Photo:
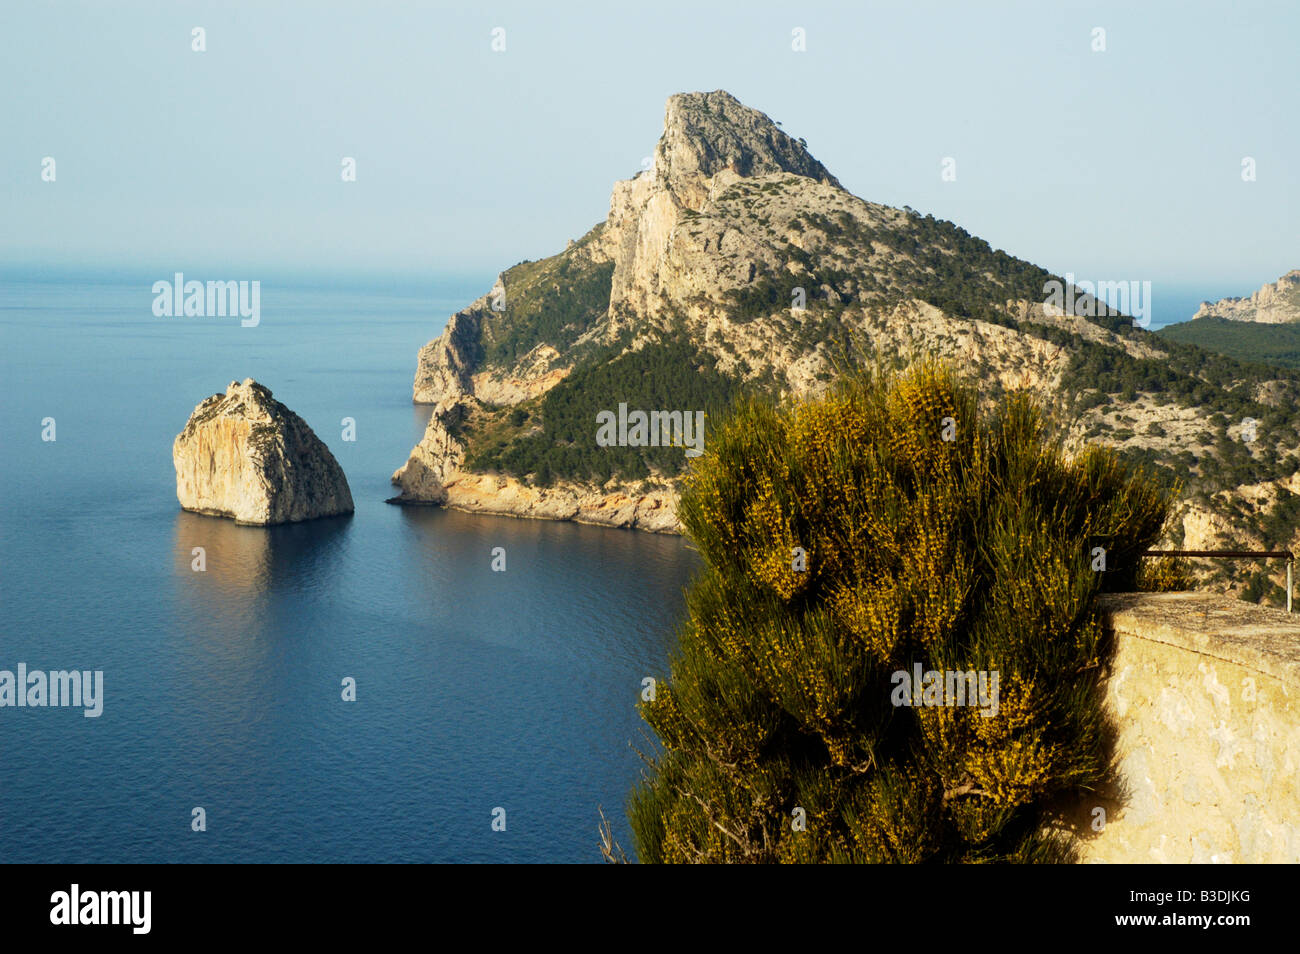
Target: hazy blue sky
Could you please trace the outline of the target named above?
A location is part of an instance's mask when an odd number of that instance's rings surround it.
[[[224,2],[6,3],[0,9],[0,130],[3,260],[204,271],[299,267],[400,273],[492,271],[555,252],[605,216],[612,182],[634,174],[660,134],[665,97],[676,91],[724,89],[782,122],[858,196],[946,217],[1015,254],[1076,277],[1240,285],[1244,292],[1300,264],[1300,66],[1300,5],[1293,3],[956,3],[643,3],[614,10],[606,3],[475,4]],[[357,158],[358,181],[339,180],[343,156]],[[207,53],[190,50],[194,26],[206,28]],[[941,182],[940,161],[956,158],[957,181]],[[40,179],[44,156],[57,159],[57,182]],[[1257,160],[1257,182],[1241,181],[1244,156]],[[491,51],[491,30],[506,28],[506,52]],[[1091,51],[1093,27],[1106,29],[1106,52]],[[794,27],[806,29],[807,52],[790,49]]]

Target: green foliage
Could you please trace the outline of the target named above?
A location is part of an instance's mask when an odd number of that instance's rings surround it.
[[[1183,591],[1193,589],[1195,581],[1190,565],[1186,559],[1174,557],[1149,558],[1141,559],[1137,575],[1136,586],[1137,590],[1156,592]]]
[[[1003,312],[1004,302],[1014,299],[1041,301],[1045,297],[1044,285],[1054,277],[1042,268],[998,250],[951,222],[913,213],[910,219],[909,245],[901,247],[917,264],[908,276],[908,282],[916,288],[915,295],[953,315],[1015,327],[1016,323]]]
[[[785,250],[791,261],[801,263],[813,276],[804,282],[811,305],[830,300],[822,285],[833,291],[840,305],[870,300],[888,304],[907,298],[920,298],[958,317],[975,318],[1015,327],[1015,323],[1004,311],[1007,299],[1041,300],[1051,273],[997,249],[951,222],[909,211],[907,223],[900,227],[874,227],[842,211],[834,216],[807,212],[791,224],[825,233],[830,243],[860,250],[864,261],[876,249],[894,252],[883,275],[876,275],[865,269],[846,270],[831,268],[814,253],[790,244]],[[760,275],[752,285],[731,293],[738,321],[773,312],[765,306],[789,307],[791,281],[783,275],[777,280]]]
[[[471,467],[488,466],[491,462],[499,460],[500,455],[515,443],[535,431],[535,418],[540,412],[541,398],[535,398],[509,408],[480,408],[467,419],[456,419],[446,422],[453,436],[467,445],[468,450],[467,457]]]
[[[1300,496],[1283,489],[1269,511],[1259,519],[1259,530],[1264,547],[1268,549],[1288,549],[1294,536],[1300,528]]]
[[[807,248],[785,243],[786,262],[725,294],[724,305],[738,323],[776,315],[778,332],[801,353],[826,345],[834,355],[853,354],[861,345],[853,337],[861,309],[919,297],[959,318],[997,323],[1052,341],[1071,355],[1060,386],[1063,418],[1148,395],[1157,403],[1194,408],[1210,423],[1234,424],[1249,416],[1259,422],[1260,439],[1252,445],[1211,434],[1212,450],[1188,461],[1185,448],[1170,446],[1161,424],[1139,421],[1123,428],[1113,417],[1094,424],[1088,435],[1115,441],[1148,434],[1157,446],[1124,453],[1187,478],[1193,489],[1211,491],[1290,476],[1296,461],[1286,451],[1299,445],[1300,372],[1254,363],[1256,357],[1283,359],[1292,337],[1300,350],[1300,326],[1261,326],[1207,319],[1170,327],[1156,335],[1134,328],[1131,318],[1108,311],[1087,320],[1143,345],[1133,351],[1089,339],[1062,323],[1017,322],[1004,307],[1009,299],[1043,300],[1051,273],[990,246],[958,226],[908,209],[903,220],[805,211],[789,221],[812,236]],[[461,344],[477,367],[507,367],[543,342],[559,349],[576,370],[545,405],[529,401],[528,417],[497,421],[489,410],[465,428],[469,466],[525,476],[537,481],[679,474],[685,458],[667,449],[596,448],[589,412],[614,408],[626,396],[630,407],[673,409],[695,406],[714,412],[725,404],[737,384],[715,373],[715,362],[689,345],[685,333],[676,328],[664,338],[681,346],[682,364],[670,369],[660,345],[618,360],[617,374],[602,373],[597,366],[620,351],[577,340],[609,312],[612,263],[596,263],[594,240],[604,227],[599,225],[573,247],[551,258],[518,265],[504,273],[505,312],[483,311],[480,337]],[[739,182],[718,198],[753,217],[767,217],[785,184]],[[1253,360],[1239,360],[1179,341],[1191,332],[1213,336],[1205,343]],[[794,285],[805,288],[807,311],[790,314]],[[777,393],[784,383],[761,373],[750,384]],[[807,271],[795,279],[788,267],[796,265]]]
[[[611,293],[613,262],[594,264],[586,256],[571,250],[541,261],[520,263],[503,274],[504,311],[488,311],[483,326],[483,354],[487,364],[509,364],[539,344],[545,343],[561,350],[567,348],[608,311]],[[594,231],[582,241],[589,242]]]
[[[674,410],[706,412],[706,442],[714,422],[737,395],[737,380],[719,373],[711,360],[682,336],[667,336],[664,340],[606,361],[595,361],[576,370],[545,394],[529,417],[533,424],[540,415],[541,429],[510,435],[508,440],[491,440],[485,427],[471,438],[466,463],[472,470],[493,470],[520,476],[535,474],[535,482],[545,485],[556,478],[605,481],[615,474],[625,479],[642,479],[653,473],[673,477],[683,469],[687,460],[682,447],[600,447],[596,442],[598,412],[617,411],[620,401],[627,404],[629,410]]]
[[[1184,478],[1189,469],[1189,462],[1185,458],[1192,456],[1187,452],[1181,457],[1160,452],[1153,449],[1134,446],[1130,446],[1117,450],[1117,456],[1132,468],[1143,470],[1151,481],[1163,488],[1172,492],[1180,491],[1185,483]]]
[[[1113,396],[1131,402],[1139,392],[1151,394],[1178,405],[1198,409],[1203,419],[1220,427],[1250,417],[1258,421],[1259,440],[1254,445],[1202,431],[1197,441],[1212,444],[1214,450],[1195,459],[1199,474],[1190,486],[1215,490],[1291,476],[1295,459],[1278,456],[1277,446],[1294,447],[1300,440],[1295,414],[1286,405],[1300,395],[1300,376],[1296,372],[1242,361],[1140,332],[1145,346],[1159,350],[1157,357],[1139,358],[1058,327],[1025,322],[1021,329],[1070,350],[1070,363],[1062,377],[1061,393],[1076,396],[1064,409],[1075,416]],[[1142,451],[1149,462],[1187,474],[1188,462],[1177,447]],[[1263,403],[1254,397],[1263,385],[1280,389],[1281,407]],[[1121,433],[1107,427],[1097,433],[1119,439]],[[1148,426],[1145,432],[1157,437],[1162,428],[1157,424]]]
[[[778,282],[767,276],[763,276],[750,284],[728,290],[724,296],[728,306],[728,315],[734,321],[746,323],[760,317],[764,317],[789,308],[791,304],[792,288],[795,283],[790,281]]]
[[[1205,406],[1235,419],[1254,414],[1257,418],[1268,413],[1268,408],[1252,399],[1250,385],[1279,379],[1294,385],[1298,379],[1292,374],[1263,366],[1249,365],[1190,346],[1149,338],[1143,342],[1164,352],[1157,357],[1137,358],[1118,348],[1106,346],[1057,329],[1039,325],[1027,325],[1025,329],[1072,350],[1071,364],[1061,382],[1064,390],[1096,389],[1109,394],[1164,393],[1186,406]]]
[[[741,403],[685,479],[679,513],[706,566],[687,594],[688,613],[668,677],[641,711],[664,747],[628,807],[639,858],[645,862],[716,861],[1039,861],[1071,858],[1071,843],[1050,829],[1052,799],[1101,783],[1110,769],[1099,679],[1110,653],[1094,598],[1102,588],[1132,588],[1140,551],[1153,544],[1173,495],[1100,447],[1069,461],[1047,438],[1039,412],[1023,398],[1007,399],[990,419],[979,418],[975,393],[931,365],[895,378],[854,376],[823,400],[776,406],[752,398]],[[925,670],[998,672],[999,709],[989,718],[972,706],[895,707],[893,673],[911,672],[916,662]],[[1104,540],[1110,573],[1093,572],[1090,548]],[[795,808],[806,811],[807,831],[794,830]],[[944,418],[956,425],[952,441],[943,440]],[[796,567],[795,547],[806,552],[806,570]]]
[[[1196,346],[1246,362],[1278,365],[1300,370],[1300,325],[1288,324],[1271,324],[1238,321],[1214,317],[1207,317],[1165,326],[1158,332],[1160,336],[1174,342]]]

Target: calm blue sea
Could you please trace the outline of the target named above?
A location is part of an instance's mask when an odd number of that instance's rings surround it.
[[[89,720],[77,709],[0,708],[0,862],[368,861],[597,861],[598,805],[630,851],[623,807],[647,745],[635,707],[643,676],[662,674],[695,556],[677,537],[389,506],[389,478],[422,433],[428,411],[409,403],[416,352],[460,308],[490,285],[490,275],[411,288],[307,288],[263,280],[260,326],[243,329],[237,319],[153,317],[151,283],[171,275],[95,279],[9,274],[0,279],[0,394],[0,669],[97,669],[105,672],[104,714]],[[249,375],[265,384],[325,440],[348,475],[357,511],[351,517],[262,530],[181,512],[176,502],[171,442],[198,401]],[[491,572],[491,549],[505,547],[507,572]],[[206,548],[206,572],[191,570],[192,548]],[[343,678],[356,679],[357,702],[341,701]],[[356,441],[340,440],[345,416],[356,421]],[[207,831],[190,830],[195,807],[205,810]],[[491,830],[495,808],[505,808],[506,831]],[[56,441],[42,441],[44,418],[54,418]]]
[[[1149,330],[1154,331],[1169,325],[1191,320],[1203,301],[1215,301],[1225,297],[1249,297],[1263,282],[1276,280],[1271,278],[1264,278],[1252,285],[1248,282],[1210,281],[1198,286],[1193,286],[1163,282],[1154,282],[1151,291],[1151,319]]]

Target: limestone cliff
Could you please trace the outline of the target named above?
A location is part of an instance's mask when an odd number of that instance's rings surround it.
[[[274,399],[270,390],[248,377],[241,383],[232,381],[224,394],[216,394],[199,403],[173,445],[178,500],[185,510],[234,518],[238,524],[270,525],[352,513],[354,508],[346,477],[330,451],[299,416]]]
[[[1225,428],[1247,416],[1275,421],[1300,401],[1300,378],[1279,371],[1276,376],[1194,349],[1177,349],[1110,309],[1086,307],[1086,295],[1068,315],[1043,308],[1051,273],[996,249],[952,223],[859,199],[769,117],[719,91],[673,95],[649,169],[614,185],[606,218],[552,257],[519,263],[499,274],[490,292],[450,318],[442,334],[419,351],[413,400],[434,405],[427,433],[393,477],[399,503],[428,503],[477,511],[675,530],[676,482],[690,462],[665,452],[596,446],[595,414],[626,404],[648,409],[717,409],[742,389],[798,396],[823,391],[846,363],[942,356],[976,379],[989,395],[1027,388],[1054,412],[1068,438],[1114,444],[1172,470],[1186,482],[1208,482],[1207,493],[1223,489],[1226,459],[1255,482],[1280,479],[1300,463],[1300,420],[1268,427],[1244,459]]]
[[[1215,302],[1203,302],[1193,317],[1197,319],[1211,317],[1266,324],[1279,324],[1300,322],[1300,268],[1288,272],[1276,282],[1264,285],[1247,298],[1228,297]]]

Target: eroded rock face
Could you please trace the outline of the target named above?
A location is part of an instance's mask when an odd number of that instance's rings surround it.
[[[608,267],[609,301],[593,327],[587,328],[572,347],[559,349],[544,342],[504,363],[489,354],[502,316],[492,303],[512,309],[520,294],[500,275],[491,292],[451,317],[442,335],[420,350],[414,385],[414,401],[436,405],[424,438],[392,479],[401,492],[391,502],[432,504],[486,512],[679,533],[674,482],[656,480],[650,488],[612,482],[605,486],[565,482],[539,489],[513,478],[464,471],[465,448],[455,424],[478,405],[512,405],[546,393],[572,370],[585,345],[607,343],[630,328],[639,341],[663,312],[696,311],[686,300],[707,291],[711,295],[750,281],[753,263],[722,262],[717,243],[724,242],[729,252],[764,261],[772,257],[761,241],[731,249],[745,234],[742,228],[725,227],[723,239],[697,225],[686,235],[687,219],[712,206],[718,196],[741,181],[771,177],[793,192],[786,217],[845,200],[863,207],[806,148],[759,111],[746,107],[726,92],[676,94],[668,100],[663,134],[656,148],[651,168],[614,186],[607,219],[563,253],[570,276]],[[754,325],[741,330],[726,329],[753,350]],[[812,382],[823,363],[814,360],[804,376]],[[696,330],[702,339],[711,332],[703,324]]]
[[[1300,269],[1295,269],[1282,276],[1277,282],[1264,285],[1248,298],[1227,297],[1216,302],[1203,302],[1193,318],[1217,317],[1226,319],[1271,324],[1293,323],[1300,322]]]
[[[676,513],[677,493],[671,485],[658,485],[639,492],[614,486],[598,487],[567,481],[558,481],[552,486],[544,488],[533,487],[513,477],[453,470],[443,481],[430,485],[434,489],[423,499],[393,501],[433,503],[458,510],[524,518],[562,520],[607,527],[627,528],[664,533],[680,533],[681,529]],[[417,453],[407,467],[419,466]]]
[[[564,254],[575,270],[607,265],[612,267],[608,310],[601,323],[578,340],[607,342],[627,326],[645,325],[644,317],[671,308],[692,312],[689,300],[705,292],[712,294],[750,282],[755,262],[772,265],[778,260],[766,242],[746,239],[747,221],[724,226],[720,236],[708,233],[704,221],[683,232],[687,218],[705,209],[736,183],[769,177],[792,193],[782,205],[785,218],[814,211],[858,213],[869,205],[847,194],[829,171],[763,113],[745,106],[725,91],[675,94],[667,102],[664,129],[649,170],[614,185],[607,218],[579,243],[570,242]],[[542,344],[504,369],[483,356],[483,342],[500,318],[491,305],[495,299],[512,308],[513,290],[504,287],[504,276],[499,276],[491,291],[451,317],[442,334],[419,351],[413,401],[448,407],[465,398],[506,405],[543,392],[563,378],[572,365],[572,357]],[[880,206],[868,207],[883,217],[902,217],[903,213]],[[719,251],[744,261],[723,264]]]
[[[573,467],[555,474],[554,481],[514,470],[482,451],[497,440],[522,442],[546,427],[546,396],[557,388],[560,408],[586,370],[664,341],[685,342],[706,366],[740,384],[798,398],[820,395],[838,377],[847,341],[887,362],[940,357],[981,380],[990,401],[1004,391],[1025,389],[1048,409],[1065,408],[1082,389],[1073,368],[1081,344],[1141,362],[1167,362],[1169,352],[1153,334],[1130,334],[1079,314],[1057,314],[1044,308],[1046,272],[1008,257],[953,225],[855,197],[780,124],[720,91],[670,96],[661,137],[643,171],[613,187],[606,218],[554,256],[518,263],[500,274],[490,292],[450,318],[442,334],[419,351],[413,400],[434,406],[424,437],[393,476],[396,503],[441,505],[476,511],[675,531],[679,471],[650,467],[651,480],[581,478]],[[1069,434],[1073,445],[1096,441],[1159,455],[1215,453],[1215,435],[1205,438],[1209,403],[1169,402],[1162,392],[1128,396],[1098,392]],[[1213,305],[1246,320],[1283,321],[1300,302],[1300,270],[1251,297]],[[1296,386],[1282,376],[1252,384],[1256,400],[1273,407],[1294,408]],[[623,382],[605,383],[601,395],[605,409],[619,406]],[[1281,435],[1273,447],[1278,456],[1297,452]],[[1213,527],[1196,524],[1186,532],[1207,535]]]
[[[270,390],[249,377],[242,382],[231,382],[224,394],[215,394],[199,404],[174,442],[173,459],[177,477],[177,497],[183,509],[206,514],[229,517],[242,524],[271,525],[353,513],[354,505],[345,474],[327,447],[298,415],[273,398]]]

